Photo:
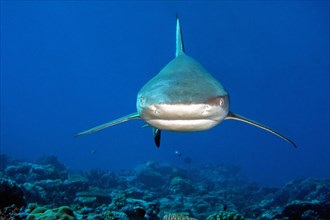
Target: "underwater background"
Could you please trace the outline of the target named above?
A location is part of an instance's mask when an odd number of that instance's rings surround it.
[[[262,186],[281,187],[290,181],[307,178],[330,179],[329,81],[329,1],[154,1],[1,1],[1,154],[13,160],[20,159],[31,161],[47,156],[54,156],[70,171],[98,169],[111,171],[130,170],[151,161],[185,169],[194,169],[209,165],[213,167],[230,166],[238,167],[244,179]],[[175,56],[175,14],[179,14],[186,53],[201,63],[228,90],[231,100],[231,111],[260,122],[287,136],[298,145],[297,149],[274,135],[244,123],[228,120],[208,131],[189,133],[162,132],[161,148],[155,147],[151,128],[140,128],[145,124],[141,121],[130,121],[87,136],[75,138],[74,134],[136,111],[136,96],[141,87]]]

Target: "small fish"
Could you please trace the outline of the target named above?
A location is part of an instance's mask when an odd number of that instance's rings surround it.
[[[93,150],[89,153],[94,154],[96,153],[96,150]]]
[[[176,151],[173,152],[178,156],[181,157],[181,152],[176,150]]]

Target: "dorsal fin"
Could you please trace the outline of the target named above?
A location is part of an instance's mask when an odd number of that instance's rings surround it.
[[[176,57],[183,53],[184,53],[184,46],[182,37],[182,33],[181,31],[179,19],[178,15],[176,15]]]

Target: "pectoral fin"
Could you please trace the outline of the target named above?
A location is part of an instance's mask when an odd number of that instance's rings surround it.
[[[141,126],[141,128],[147,128],[151,126],[148,124],[143,124],[145,125]]]
[[[158,148],[160,147],[161,134],[161,130],[156,128],[153,128],[154,139],[155,143]]]
[[[98,131],[109,127],[117,124],[122,123],[127,121],[136,119],[140,119],[139,113],[135,112],[117,119],[114,120],[101,125],[95,127],[85,131],[79,133],[74,136],[80,136],[93,133]]]
[[[242,116],[229,112],[226,118],[224,119],[231,119],[240,121],[253,125],[269,132],[283,139],[291,144],[296,148],[297,148],[297,145],[292,141],[286,137],[275,131],[259,123],[252,120],[246,118]]]

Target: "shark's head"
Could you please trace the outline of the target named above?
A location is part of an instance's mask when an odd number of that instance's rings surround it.
[[[201,66],[196,60],[182,53],[174,59],[160,71],[160,73],[150,80],[140,91],[137,98],[137,110],[141,118],[151,126],[162,130],[179,131],[197,131],[209,129],[220,123],[227,115],[229,111],[229,99],[228,94],[222,85],[208,73],[206,69]]]

